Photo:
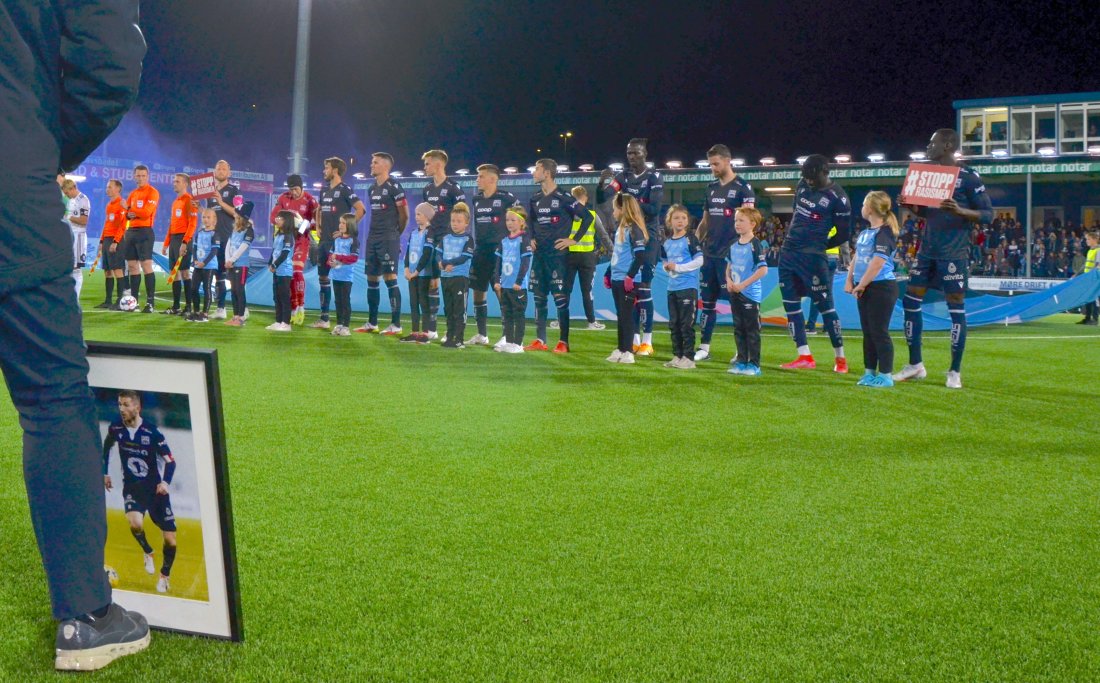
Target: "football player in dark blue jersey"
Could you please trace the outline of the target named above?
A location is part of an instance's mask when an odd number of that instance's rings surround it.
[[[644,216],[648,238],[644,262],[636,282],[635,336],[632,347],[637,356],[653,356],[652,336],[654,309],[651,287],[655,268],[660,256],[660,249],[662,241],[661,208],[663,201],[663,178],[660,172],[647,167],[647,138],[633,138],[628,143],[626,150],[627,168],[617,173],[608,168],[602,172],[597,188],[597,204],[601,204],[606,200],[606,191],[630,193],[638,201]]]
[[[828,161],[822,154],[809,155],[803,165],[794,203],[794,213],[781,251],[778,265],[781,293],[790,333],[798,348],[798,358],[781,366],[785,369],[813,369],[816,365],[807,342],[801,298],[807,295],[816,302],[835,353],[834,373],[847,373],[848,368],[844,353],[840,322],[833,299],[832,286],[826,250],[848,241],[851,227],[851,204],[845,191],[830,179]]]
[[[112,448],[117,445],[123,472],[123,495],[126,516],[133,536],[144,552],[144,569],[149,574],[155,573],[154,550],[146,539],[143,527],[144,516],[147,511],[155,525],[162,530],[164,540],[162,564],[156,590],[162,593],[169,591],[169,578],[176,554],[176,526],[169,496],[169,489],[176,466],[165,438],[156,426],[141,417],[142,400],[137,391],[123,390],[118,393],[119,420],[109,425],[103,446],[104,488],[109,491],[114,487],[108,472],[109,459]]]
[[[492,164],[483,164],[477,167],[477,192],[472,208],[474,216],[473,231],[476,246],[471,268],[470,285],[473,295],[477,334],[466,344],[471,345],[489,345],[487,328],[488,308],[487,292],[490,288],[497,260],[496,253],[508,232],[506,225],[506,212],[519,204],[514,194],[498,189],[500,168]]]
[[[993,217],[992,205],[980,176],[970,168],[961,166],[952,198],[944,200],[938,208],[907,206],[910,211],[926,219],[915,266],[911,268],[903,302],[906,341],[909,347],[909,363],[892,376],[895,381],[924,378],[927,374],[922,361],[921,342],[923,321],[921,304],[928,288],[940,289],[944,294],[951,320],[951,364],[946,381],[947,388],[961,388],[961,366],[967,330],[964,304],[969,265],[970,233],[974,223],[989,223]],[[956,166],[955,153],[959,146],[959,135],[954,129],[939,129],[933,134],[927,147],[927,157],[931,163],[943,166]]]
[[[400,184],[390,176],[394,161],[389,153],[377,152],[372,155],[370,170],[375,183],[368,191],[371,217],[364,258],[368,287],[368,322],[355,331],[367,333],[378,332],[378,312],[380,300],[380,278],[386,282],[392,322],[381,333],[386,336],[394,336],[401,333],[401,295],[397,278],[400,249],[400,239],[408,223],[409,216],[405,193]]]
[[[356,224],[366,215],[366,208],[363,202],[343,180],[347,170],[347,163],[337,157],[330,157],[323,162],[323,178],[327,185],[321,190],[319,203],[318,234],[319,238],[317,271],[320,288],[320,317],[310,327],[318,329],[330,329],[329,314],[332,298],[329,258],[342,216],[352,213],[356,216]]]

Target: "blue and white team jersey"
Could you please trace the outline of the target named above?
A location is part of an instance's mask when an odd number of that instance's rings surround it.
[[[217,270],[219,267],[219,252],[220,242],[216,239],[216,231],[203,229],[196,232],[193,238],[193,260],[197,268],[199,263],[203,264],[201,269]]]
[[[662,247],[662,257],[665,262],[683,266],[693,262],[701,252],[697,240],[693,235],[686,234],[682,237],[666,239]],[[683,291],[692,289],[699,290],[699,268],[697,267],[687,272],[668,272],[668,292]]]
[[[414,276],[430,275],[430,266],[435,258],[433,241],[430,236],[430,228],[421,229],[417,228],[410,236],[406,251],[405,265]],[[424,261],[425,265],[422,272],[418,267],[425,253],[429,255]]]
[[[275,270],[274,275],[279,276],[291,277],[293,274],[293,264],[291,256],[292,248],[292,242],[287,240],[283,234],[277,234],[274,238],[272,244],[271,264],[273,265],[282,256],[286,255],[282,262],[275,266]]]
[[[970,235],[974,225],[968,220],[942,209],[924,207],[918,213],[926,218],[926,224],[921,238],[918,256],[929,259],[944,260],[968,260],[971,242]],[[980,175],[972,169],[962,166],[956,181],[953,197],[960,208],[979,211],[979,223],[990,223],[993,218],[992,204]]]
[[[338,257],[343,256],[358,255],[358,240],[350,237],[341,237],[334,240],[333,245],[332,254]],[[336,264],[330,269],[330,278],[335,281],[346,282],[351,282],[353,278],[353,264],[343,263],[337,260]]]
[[[500,282],[501,289],[509,289],[518,284],[521,288],[526,289],[529,284],[530,265],[533,254],[529,237],[525,232],[513,237],[506,237],[502,240],[496,253],[499,260]]]
[[[729,248],[728,261],[730,276],[734,283],[739,283],[748,279],[760,268],[767,268],[764,252],[761,248],[759,240],[754,237],[747,243],[743,243],[739,240],[734,242]],[[757,280],[739,293],[758,304],[762,301],[762,280]]]
[[[472,257],[474,252],[474,242],[473,235],[468,231],[459,235],[452,231],[442,237],[441,248],[437,250],[440,254],[440,265],[441,271],[440,276],[444,278],[463,277],[469,277]],[[453,268],[449,273],[443,268],[452,264]]]
[[[240,259],[244,258],[246,262],[242,265],[247,266],[247,261],[248,252],[254,239],[254,230],[251,226],[243,230],[235,230],[230,234],[228,242],[228,247],[226,251],[226,259],[233,262],[235,267],[243,267],[240,263]]]
[[[830,233],[835,225],[842,242],[850,235],[852,212],[850,201],[845,191],[836,182],[821,190],[815,190],[803,179],[798,184],[794,204],[794,212],[787,235],[782,247],[784,251],[825,254]]]
[[[855,256],[852,268],[853,281],[857,284],[861,281],[872,259],[877,257],[883,259],[883,266],[872,281],[895,280],[893,255],[896,248],[896,239],[889,228],[880,226],[879,228],[869,228],[862,231],[857,238],[855,250]]]
[[[103,474],[107,475],[111,448],[117,444],[122,466],[124,490],[139,487],[153,489],[162,481],[170,484],[175,468],[174,458],[164,436],[155,425],[143,420],[137,428],[131,430],[120,420],[109,425],[103,446]]]
[[[638,268],[632,268],[637,253],[645,251],[647,239],[640,228],[632,225],[627,233],[617,228],[615,236],[610,265],[611,279],[615,281],[622,281],[629,277],[636,275]]]

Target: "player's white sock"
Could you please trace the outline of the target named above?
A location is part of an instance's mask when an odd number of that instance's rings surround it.
[[[800,356],[807,356],[812,355],[809,345],[803,345],[799,346],[797,351]]]
[[[637,346],[641,344],[641,339],[640,335],[636,334],[633,337],[633,346]]]
[[[839,348],[834,348],[835,357],[838,358],[843,358],[845,357],[844,348],[842,347],[837,347]]]
[[[710,344],[709,343],[699,344],[699,349],[703,351],[709,352],[710,348]]]
[[[642,333],[642,344],[652,344],[652,333]]]

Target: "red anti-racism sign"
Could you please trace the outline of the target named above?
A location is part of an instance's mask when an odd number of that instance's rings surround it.
[[[939,207],[942,201],[951,198],[954,192],[960,169],[956,166],[943,166],[927,164],[913,163],[908,167],[900,196],[901,203],[929,207]]]
[[[216,183],[213,173],[205,173],[190,176],[190,187],[192,198],[196,200],[203,200],[213,197],[217,194],[216,189]]]

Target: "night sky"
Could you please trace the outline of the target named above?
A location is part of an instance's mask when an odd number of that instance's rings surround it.
[[[572,131],[567,163],[622,161],[626,141],[633,136],[649,137],[651,159],[693,162],[713,143],[723,142],[752,163],[766,154],[788,163],[800,154],[848,152],[858,159],[875,150],[897,159],[921,147],[934,128],[954,125],[952,99],[1100,90],[1099,14],[1084,3],[903,3],[853,1],[842,3],[691,1],[608,3],[586,1],[314,0],[307,155],[314,180],[324,156],[356,157],[355,171],[366,171],[370,151],[390,151],[405,173],[420,167],[419,154],[430,147],[444,147],[452,156],[451,170],[487,162],[525,167],[541,155],[563,160],[559,132]],[[227,157],[237,167],[281,173],[287,168],[297,9],[296,0],[189,0],[143,3],[142,22],[149,46],[139,104],[107,145],[112,156],[202,165]]]

